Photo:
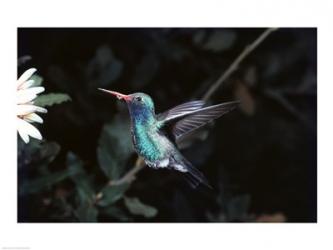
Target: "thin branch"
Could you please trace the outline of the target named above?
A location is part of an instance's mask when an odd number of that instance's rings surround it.
[[[291,105],[287,99],[283,96],[283,94],[277,91],[266,90],[264,93],[266,96],[274,100],[280,104],[286,111],[298,119],[302,121],[305,121],[305,119],[301,112],[298,111],[295,107]]]
[[[117,180],[110,180],[108,184],[109,186],[120,185],[127,183],[129,183],[135,180],[135,176],[145,165],[145,164],[144,160],[140,157],[138,157],[135,164],[133,168],[129,171],[121,178]]]
[[[268,28],[251,44],[245,47],[245,48],[242,52],[233,62],[229,67],[218,79],[208,90],[203,97],[203,100],[206,101],[210,99],[210,98],[217,90],[226,79],[235,71],[236,71],[239,65],[253,50],[267,38],[270,34],[278,29],[279,28]]]
[[[107,185],[108,186],[112,186],[121,185],[126,183],[130,183],[135,180],[135,177],[138,172],[145,166],[145,164],[144,160],[140,157],[138,155],[138,157],[133,168],[129,171],[121,178],[117,180],[110,180]],[[102,200],[103,195],[102,190],[95,195],[93,202],[95,205],[101,198]]]

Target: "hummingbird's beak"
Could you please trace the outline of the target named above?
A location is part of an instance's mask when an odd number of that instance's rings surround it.
[[[115,91],[105,90],[107,89],[97,88],[102,91],[110,94],[116,96],[119,100],[123,100],[127,101],[130,100],[130,96],[129,95],[125,95]]]

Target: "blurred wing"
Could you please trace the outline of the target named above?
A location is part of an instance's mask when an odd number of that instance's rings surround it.
[[[239,103],[237,100],[233,102],[228,102],[212,106],[207,107],[193,112],[189,114],[175,123],[172,127],[172,134],[176,140],[188,133],[194,130],[223,115],[236,108]]]
[[[157,115],[157,119],[163,124],[175,119],[178,119],[191,113],[203,107],[204,103],[205,105],[204,101],[199,100],[197,101],[192,101],[184,103],[173,108],[162,113]]]

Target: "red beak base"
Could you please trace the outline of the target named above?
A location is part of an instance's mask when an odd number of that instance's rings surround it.
[[[125,95],[115,91],[105,90],[107,89],[97,88],[102,91],[110,94],[116,96],[119,100],[123,100],[128,101],[130,100],[130,96],[129,95]]]

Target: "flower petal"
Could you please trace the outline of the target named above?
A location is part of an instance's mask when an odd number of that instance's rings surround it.
[[[38,69],[33,68],[29,68],[31,69],[26,70],[19,78],[17,81],[17,88],[20,88],[21,84],[22,84],[30,78],[37,70]]]
[[[17,113],[16,111],[17,116],[21,116],[26,115],[30,113],[32,113],[36,111],[35,107],[32,105],[17,105]]]
[[[33,100],[38,96],[32,93],[18,93],[17,96],[17,104],[24,104]]]
[[[32,122],[43,123],[43,119],[38,115],[34,113],[30,113],[30,114],[24,116],[23,118],[25,121]]]
[[[19,89],[17,90],[23,90],[28,88],[33,85],[35,81],[33,80],[30,80],[26,81],[20,85]]]
[[[17,105],[17,116],[24,116],[29,114],[32,113],[38,112],[43,113],[47,113],[47,110],[44,108],[33,105]]]
[[[27,102],[29,102],[36,98],[38,94],[44,91],[46,89],[43,87],[34,87],[32,88],[20,90],[17,91],[17,103],[19,104],[23,104]]]
[[[38,129],[34,127],[34,126],[27,122],[19,118],[17,118],[18,124],[18,131],[21,131],[18,133],[26,134],[30,136],[31,137],[35,138],[39,140],[42,140],[42,136]]]
[[[26,134],[24,130],[18,126],[18,127],[17,129],[20,136],[25,143],[28,143],[29,142],[29,138],[28,134]]]
[[[36,111],[36,112],[43,113],[47,113],[47,109],[37,106],[34,106]]]

